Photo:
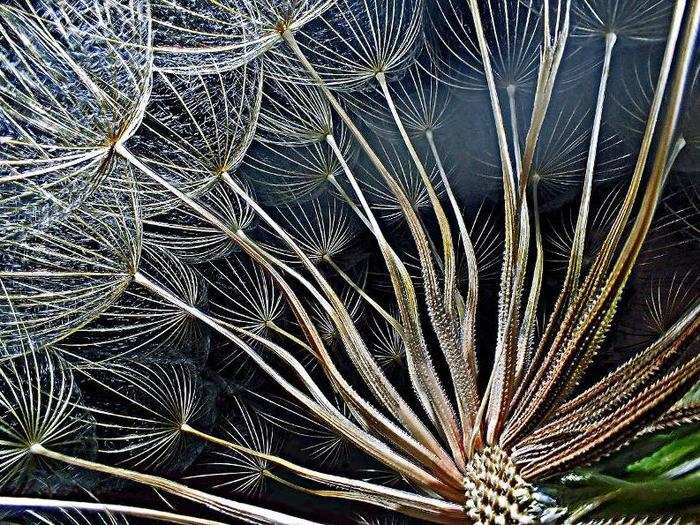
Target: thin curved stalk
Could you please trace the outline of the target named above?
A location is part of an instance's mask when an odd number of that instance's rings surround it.
[[[264,471],[263,475],[287,487],[299,492],[319,497],[342,499],[351,499],[355,501],[382,507],[416,518],[433,523],[448,525],[462,525],[464,522],[464,515],[456,509],[439,513],[427,513],[420,510],[416,510],[414,505],[406,506],[397,503],[382,502],[372,496],[359,493],[352,494],[352,498],[348,498],[348,493],[335,490],[313,489],[305,487],[276,475],[269,471]]]
[[[426,273],[424,278],[429,281],[428,285],[437,290],[437,286],[434,267],[430,258],[430,249],[426,234],[410,202],[398,183],[394,179],[340,103],[320,77],[304,54],[291,31],[285,30],[282,36],[324,95],[358,142],[397,199],[413,236],[420,255],[425,258],[426,265],[422,270]]]
[[[214,510],[248,523],[272,525],[319,525],[318,523],[284,514],[267,509],[216,496],[161,477],[107,465],[66,455],[46,448],[39,444],[35,444],[30,448],[33,454],[92,471],[104,473],[115,477],[128,480],[160,490],[206,506]]]
[[[432,262],[430,244],[426,233],[409,200],[399,185],[389,172],[340,103],[320,77],[299,47],[292,32],[286,29],[282,34],[282,36],[314,81],[360,145],[382,177],[396,198],[407,222],[423,265],[422,269],[426,283],[426,288],[437,290],[437,281],[434,266]]]
[[[603,65],[599,85],[591,136],[588,153],[581,200],[574,235],[569,262],[563,288],[572,296],[577,288],[582,267],[588,218],[590,211],[590,204],[593,182],[593,178],[598,148],[599,136],[602,123],[602,118],[613,51],[617,38],[616,33],[607,33],[605,39],[605,47]]]
[[[404,264],[389,244],[357,180],[332,135],[327,135],[326,140],[342,166],[344,173],[360,203],[362,212],[352,202],[351,207],[364,222],[378,243],[389,272],[395,291],[397,291],[397,282],[404,286],[409,288],[409,292],[413,293],[413,287],[410,281],[410,276],[406,270]],[[431,249],[435,250],[432,242],[428,239]],[[343,193],[347,200],[351,202],[347,194]],[[342,188],[335,180],[336,187]],[[400,309],[403,304],[399,303]]]
[[[332,363],[316,329],[296,294],[281,276],[272,268],[270,261],[294,277],[310,291],[336,323],[335,312],[316,288],[292,268],[264,252],[247,238],[242,231],[233,231],[210,212],[148,168],[135,157],[121,144],[116,144],[116,151],[148,176],[160,184],[175,195],[185,204],[214,226],[227,235],[268,272],[288,300],[303,329],[320,355],[326,356],[328,363]],[[413,415],[405,422],[410,433],[437,458],[438,467],[451,480],[461,478],[454,465],[438,442],[421,422],[405,404],[399,404],[400,409]],[[337,383],[348,387],[341,393],[350,404],[363,411],[363,416],[377,421],[380,429],[393,438],[393,442],[403,448],[412,446],[399,429],[370,406],[345,382]],[[279,375],[263,361],[257,361],[277,382],[281,381]],[[419,450],[415,450],[416,457],[420,457],[425,455]],[[343,324],[336,324],[343,335]]]
[[[413,463],[394,452],[381,441],[368,434],[345,417],[323,394],[321,390],[313,381],[300,363],[280,347],[250,332],[246,332],[247,336],[266,343],[267,347],[276,350],[277,355],[286,361],[304,381],[305,385],[310,388],[316,398],[323,400],[323,405],[304,394],[285,379],[244,341],[227,328],[198,309],[182,301],[140,273],[135,273],[134,281],[179,308],[200,320],[238,346],[265,372],[300,403],[332,428],[347,438],[362,450],[419,483],[439,493],[449,492],[440,480],[424,471]],[[366,402],[359,398],[361,412],[363,416],[367,413],[375,421],[382,424],[381,416],[367,409]],[[339,372],[334,379],[340,384],[346,384]]]
[[[433,454],[421,447],[411,439],[404,435],[400,435],[401,439],[396,440],[394,434],[388,433],[387,437],[397,442],[398,447],[410,454],[412,458],[438,472],[442,485],[433,485],[431,489],[446,497],[456,500],[460,500],[461,487],[454,477],[453,471],[444,467]],[[273,342],[259,335],[244,329],[235,327],[227,327],[251,339],[260,343],[266,348],[279,357],[292,368],[317,401],[335,413],[339,413],[336,408],[331,404],[303,366],[288,352]],[[363,426],[377,427],[383,421],[378,421],[371,411],[363,410],[361,405],[354,398],[346,399],[349,406],[357,410],[360,418],[365,413]],[[337,387],[339,383],[344,383],[344,379],[334,367],[321,357],[314,355],[324,368],[331,367],[328,375]]]
[[[516,172],[518,181],[522,174],[522,162],[520,142],[518,118],[517,117],[517,107],[515,95],[516,87],[513,85],[507,85],[507,91],[509,106],[509,111],[511,132],[513,148],[513,153],[516,165]]]
[[[386,320],[403,340],[403,329],[399,321],[395,318],[380,305],[360,286],[345,272],[333,261],[331,257],[325,256],[323,260],[356,292],[380,315]]]
[[[522,295],[524,290],[530,240],[530,220],[527,200],[522,200],[519,211],[517,246],[511,277],[511,297],[503,306],[506,310],[504,317],[506,321],[498,335],[493,372],[494,379],[490,384],[483,399],[488,403],[486,437],[487,443],[491,445],[495,444],[504,426],[512,400],[517,388],[516,381],[516,371],[518,356],[518,336],[520,324]]]
[[[545,4],[545,44],[543,49],[536,88],[530,125],[525,141],[525,148],[523,154],[522,170],[519,177],[518,201],[521,202],[525,199],[528,182],[536,148],[541,130],[548,110],[558,71],[562,60],[568,37],[570,22],[570,8],[571,0],[566,0],[565,14],[561,25],[556,32],[556,40],[552,41],[550,34],[549,21],[549,0]],[[557,13],[557,26],[561,14]]]
[[[493,445],[504,428],[513,399],[517,395],[516,374],[518,359],[518,341],[520,321],[520,308],[528,260],[530,237],[529,212],[525,193],[534,152],[549,104],[568,35],[571,0],[567,0],[562,26],[557,29],[556,44],[552,44],[549,25],[549,4],[545,1],[545,39],[530,127],[526,139],[522,171],[518,173],[519,191],[515,197],[510,197],[515,203],[512,232],[509,226],[509,195],[513,177],[504,178],[504,192],[506,196],[506,255],[502,271],[501,292],[499,299],[499,328],[494,369],[492,373],[497,379],[489,381],[489,387],[484,398],[488,400],[489,408],[488,413],[487,442]],[[496,122],[502,159],[508,153],[505,133],[486,44],[478,14],[478,5],[475,0],[469,0],[475,22]],[[507,254],[516,249],[510,259]],[[557,26],[561,19],[558,11]],[[509,235],[516,240],[509,240]]]
[[[471,13],[485,75],[497,137],[502,171],[502,181],[504,194],[505,238],[504,260],[501,276],[501,287],[499,297],[498,334],[494,368],[491,375],[497,378],[489,381],[490,387],[482,399],[488,401],[490,410],[484,411],[480,407],[479,414],[490,413],[487,433],[487,442],[492,442],[502,423],[500,414],[504,414],[507,409],[515,358],[513,354],[512,335],[516,323],[514,317],[519,309],[516,304],[519,286],[517,282],[518,258],[526,257],[526,253],[518,254],[520,234],[524,225],[518,220],[513,172],[506,131],[490,58],[490,53],[481,18],[478,1],[469,0],[468,5]],[[470,441],[471,447],[475,444],[481,428],[481,420],[477,419]]]
[[[554,441],[557,436],[569,432],[576,432],[599,421],[603,416],[622,404],[634,393],[641,391],[659,375],[679,354],[685,341],[692,340],[693,335],[698,331],[700,304],[690,310],[653,343],[641,352],[609,374],[601,381],[559,407],[551,416],[551,422],[539,428],[522,441],[520,446],[549,440]]]
[[[422,427],[418,419],[388,380],[365,346],[350,317],[342,301],[318,270],[298,246],[296,242],[263,210],[256,201],[225,172],[221,178],[233,191],[253,208],[297,254],[322,288],[328,298],[332,302],[332,306],[321,296],[314,286],[296,272],[293,273],[314,295],[329,314],[337,327],[348,349],[353,351],[353,361],[358,367],[358,371],[365,377],[368,384],[382,404],[396,417],[419,432]],[[117,151],[139,169],[171,191],[175,189],[145,166],[122,145],[117,145]],[[195,211],[226,233],[229,229],[200,206],[196,206]],[[234,232],[233,240],[240,240],[241,236],[240,232]],[[191,207],[194,200],[182,200]],[[187,196],[178,192],[180,199]]]
[[[266,327],[275,332],[281,336],[291,341],[305,350],[318,359],[320,359],[314,351],[311,346],[293,334],[286,330],[282,328],[273,321],[269,321],[266,325]]]
[[[582,297],[587,297],[595,287],[599,286],[609,267],[611,259],[618,245],[633,209],[634,202],[644,173],[668,81],[681,28],[687,0],[677,0],[672,18],[654,95],[634,172],[625,197],[615,221],[602,246],[580,291]],[[521,388],[516,397],[516,401],[526,394],[526,387],[531,394],[534,376],[551,347],[551,340],[560,325],[560,320],[566,297],[560,293],[537,349],[527,378],[521,383]],[[529,403],[519,403],[521,410],[514,413],[513,420],[517,419],[519,414]]]
[[[658,204],[669,167],[669,160],[673,152],[675,141],[675,134],[682,104],[689,70],[695,55],[695,46],[700,25],[700,2],[695,0],[691,2],[686,31],[680,49],[680,54],[672,88],[669,99],[666,118],[662,127],[654,163],[652,169],[636,220],[607,282],[618,281],[620,288],[629,276],[629,272],[636,260],[649,228]]]
[[[533,270],[532,280],[522,324],[520,330],[518,344],[518,359],[516,369],[516,378],[519,379],[530,364],[530,353],[533,342],[536,317],[540,295],[543,275],[544,257],[538,200],[538,177],[535,175],[532,180],[533,217],[534,221],[536,254],[535,266]]]
[[[468,368],[468,376],[472,378],[471,384],[465,385],[464,391],[467,401],[460,413],[462,420],[463,446],[466,451],[468,437],[472,430],[478,405],[478,394],[476,382],[478,375],[476,356],[476,318],[478,298],[478,265],[474,247],[462,213],[460,209],[445,170],[435,142],[432,130],[427,130],[425,135],[436,163],[458,227],[464,248],[467,263],[468,279],[468,289],[461,319],[461,324],[462,357]]]
[[[416,298],[410,276],[403,265],[399,265],[388,253],[384,255],[395,290],[401,317],[401,321],[406,334],[406,354],[409,364],[410,378],[422,406],[434,422],[440,422],[438,428],[446,438],[455,461],[460,468],[465,467],[461,445],[460,430],[450,402],[447,398],[435,372],[421,331]],[[431,293],[437,293],[438,285],[430,247],[425,230],[402,189],[391,175],[337,99],[332,94],[299,47],[292,32],[284,29],[282,36],[361,146],[379,172],[399,203],[415,242],[419,254],[425,287]]]
[[[258,451],[206,433],[187,425],[182,425],[182,431],[214,444],[257,458],[265,460],[307,480],[333,487],[343,490],[340,492],[336,492],[336,496],[344,499],[364,501],[368,496],[377,501],[382,507],[393,508],[396,504],[405,508],[414,508],[424,514],[439,514],[446,511],[454,512],[462,506],[438,499],[421,496],[385,486],[352,479],[346,477],[321,472],[301,466],[278,456]]]
[[[72,501],[26,497],[0,496],[0,507],[21,509],[26,510],[31,508],[55,511],[60,510],[68,511],[73,510],[122,515],[182,525],[228,525],[224,522],[218,521],[140,507],[79,501]]]
[[[370,222],[364,214],[346,191],[340,184],[335,177],[331,175],[329,178],[329,181],[342,198],[342,199],[356,215],[365,226],[371,231],[372,229]]]

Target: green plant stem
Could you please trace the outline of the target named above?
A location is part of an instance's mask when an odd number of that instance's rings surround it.
[[[582,518],[593,513],[604,516],[635,515],[644,515],[649,513],[662,512],[666,515],[673,515],[677,513],[682,516],[684,510],[689,510],[700,499],[700,479],[697,475],[677,480],[664,480],[639,483],[628,483],[595,498],[576,509],[567,519],[566,523],[576,523]]]

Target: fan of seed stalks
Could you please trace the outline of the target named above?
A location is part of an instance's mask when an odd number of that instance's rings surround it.
[[[686,396],[700,377],[698,276],[698,113],[696,53],[700,0],[6,0],[0,9],[0,507],[10,523],[82,523],[167,522],[188,524],[257,523],[374,523],[378,508],[391,513],[386,523],[517,524],[583,520],[545,487],[579,466],[592,465],[648,434],[700,422],[700,405]],[[671,517],[616,516],[609,523],[671,523]]]

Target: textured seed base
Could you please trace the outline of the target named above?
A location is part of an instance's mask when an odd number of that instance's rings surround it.
[[[518,474],[515,466],[506,453],[496,446],[480,450],[468,464],[464,480],[466,499],[465,509],[468,517],[474,521],[475,525],[521,525],[535,523],[535,517],[531,513],[531,509],[534,502],[533,497],[534,488]]]

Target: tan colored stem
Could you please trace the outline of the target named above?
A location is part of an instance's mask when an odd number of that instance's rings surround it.
[[[295,387],[270,365],[244,341],[230,330],[198,309],[184,302],[140,273],[136,273],[133,280],[169,302],[203,322],[238,346],[265,372],[293,397],[311,412],[348,439],[362,450],[409,477],[439,493],[451,493],[441,481],[390,449],[386,444],[363,431],[338,411],[336,407],[326,398],[301,365],[287,352],[270,342],[251,333],[246,334],[264,343],[270,348],[276,350],[277,355],[293,367],[306,386],[314,394],[315,400],[310,398]],[[393,428],[370,409],[360,397],[356,405],[362,415],[382,428]],[[349,386],[336,369],[334,377],[336,384]],[[425,450],[416,456],[427,460]]]
[[[458,433],[456,419],[450,414],[451,406],[443,402],[434,385],[438,380],[434,372],[420,326],[416,295],[410,276],[404,266],[387,252],[386,247],[380,245],[394,287],[402,322],[406,335],[406,357],[409,362],[410,377],[422,406],[433,421],[437,422],[436,411],[440,414],[441,424],[447,422],[447,427],[437,427],[447,438],[452,450],[454,460],[461,469],[463,467],[461,448],[456,437]],[[398,183],[387,169],[344,109],[303,53],[291,31],[285,30],[282,36],[334,109],[344,122],[382,177],[390,190],[397,199],[415,242],[421,262],[421,267],[426,290],[433,296],[438,289],[436,273],[426,232],[411,203]],[[415,419],[405,420],[399,415],[400,419],[413,433],[417,428]],[[375,385],[370,382],[368,386],[376,390]]]
[[[468,368],[468,377],[473,378],[463,388],[466,400],[460,414],[462,426],[463,442],[463,449],[468,450],[468,439],[474,423],[474,416],[478,407],[478,399],[477,382],[478,372],[476,356],[476,320],[478,296],[478,265],[475,250],[463,216],[438,152],[432,131],[428,130],[425,135],[436,163],[451,207],[456,220],[462,241],[467,264],[468,280],[468,289],[461,321],[462,357]]]
[[[344,343],[344,347],[350,355],[352,362],[374,395],[387,410],[404,424],[416,438],[429,446],[439,448],[438,444],[383,372],[369,351],[354,323],[344,303],[318,269],[309,259],[285,230],[242,188],[226,173],[222,175],[222,180],[274,229],[275,234],[279,235],[295,253],[313,276],[325,295],[324,298],[312,285],[306,286],[325,309],[333,321]],[[407,343],[407,350],[413,346]],[[300,281],[304,281],[303,277],[299,276]]]
[[[570,6],[571,0],[566,0],[565,14],[561,27],[557,28],[556,39],[553,43],[550,34],[549,23],[545,23],[546,42],[542,53],[530,126],[525,141],[525,149],[523,153],[522,169],[519,179],[519,202],[525,199],[527,187],[535,151],[549,106],[559,68],[562,60],[568,37],[570,21]],[[549,2],[545,1],[545,16],[549,11]],[[558,12],[557,23],[560,15]]]
[[[618,36],[614,33],[608,33],[605,38],[605,48],[603,66],[601,74],[592,130],[588,153],[581,200],[574,235],[566,279],[563,287],[573,292],[577,289],[582,267],[588,218],[590,213],[590,204],[593,182],[593,178],[596,160],[604,106],[613,50]]]
[[[327,264],[331,266],[335,272],[377,312],[387,321],[403,340],[403,329],[399,321],[389,313],[380,305],[360,286],[328,256],[323,258]]]
[[[517,117],[517,108],[515,96],[516,87],[510,84],[507,88],[508,99],[509,103],[509,111],[511,132],[514,155],[516,166],[516,171],[518,179],[522,176],[522,162],[520,142],[518,118]]]
[[[550,406],[571,384],[563,379],[565,372],[571,378],[578,379],[579,363],[590,356],[590,347],[587,343],[600,336],[600,330],[605,331],[646,236],[660,197],[687,81],[688,71],[692,62],[700,19],[700,2],[694,0],[686,17],[686,25],[682,43],[678,48],[677,66],[668,102],[667,111],[658,141],[655,159],[635,222],[612,270],[607,276],[598,276],[591,272],[585,287],[587,291],[589,284],[596,293],[579,293],[585,299],[570,306],[557,329],[557,333],[551,345],[556,351],[549,351],[531,382],[531,387],[520,403],[521,409],[514,414],[511,425],[503,442],[510,442],[527,429],[535,416],[545,406]],[[676,48],[673,31],[679,31],[680,25],[672,27],[668,52],[673,53]],[[678,0],[676,15],[681,17],[686,1]],[[648,125],[653,126],[652,116]],[[571,366],[575,367],[572,373]]]
[[[281,263],[255,245],[240,231],[233,231],[208,210],[148,168],[121,144],[116,144],[116,151],[145,174],[163,186],[199,215],[228,236],[269,273],[290,303],[302,327],[320,356],[326,356],[326,369],[337,372],[311,320],[297,296],[288,284],[271,265],[270,260],[279,266]],[[347,383],[338,372],[337,378],[329,378],[342,388],[341,392],[347,402],[357,409],[365,419],[374,421],[377,429],[393,443],[403,450],[410,451],[411,455],[442,474],[452,483],[459,486],[461,477],[455,466],[437,441],[417,419],[415,428],[419,436],[424,438],[425,449],[421,447],[362,399]],[[358,429],[353,432],[346,426],[343,433],[360,448],[379,460],[394,463],[394,454]],[[244,342],[228,331],[226,331],[235,343],[239,346],[274,380],[289,392],[303,404],[307,398],[285,380]],[[331,413],[336,408],[326,399],[325,412],[319,406],[307,407],[319,416],[319,409],[324,412],[321,416],[334,428],[338,429],[340,415]],[[323,302],[323,298],[311,284],[294,270],[285,266],[285,271],[293,275]],[[168,293],[169,299],[196,317],[202,313]],[[216,328],[221,331],[222,327],[206,316],[200,318],[207,324],[214,323]],[[438,482],[436,490],[439,492],[442,485]],[[363,443],[357,443],[358,437]]]
[[[535,225],[535,235],[536,257],[529,294],[519,336],[518,347],[518,360],[516,368],[516,381],[520,379],[530,362],[530,355],[536,321],[536,317],[540,295],[543,274],[544,256],[538,201],[538,179],[536,175],[532,179],[533,216]]]
[[[438,222],[443,244],[444,270],[445,276],[444,303],[449,312],[454,302],[455,285],[456,277],[454,245],[448,220],[440,202],[439,198],[420,158],[404,126],[396,107],[384,73],[379,71],[375,77],[381,89],[398,130],[420,176],[427,193]]]
[[[281,467],[307,480],[342,489],[336,496],[346,499],[358,499],[361,494],[374,497],[379,501],[385,502],[385,506],[392,504],[398,504],[420,508],[438,513],[448,511],[453,512],[460,504],[450,503],[443,500],[421,496],[403,491],[350,478],[321,472],[301,466],[278,456],[254,450],[236,443],[213,436],[185,424],[181,427],[183,431],[220,446],[254,457],[264,460]]]
[[[276,525],[319,525],[318,523],[232,500],[209,494],[161,477],[107,465],[66,455],[46,448],[39,444],[35,444],[30,448],[33,454],[92,471],[104,473],[115,477],[128,480],[160,490],[206,506],[211,509],[244,521],[250,523]]]
[[[446,316],[445,322],[433,322],[438,340],[448,363],[455,387],[455,392],[460,415],[467,411],[466,389],[469,379],[466,363],[461,356],[456,333],[450,333],[449,327],[454,316],[456,274],[454,248],[449,223],[432,184],[403,124],[396,108],[384,74],[380,72],[375,77],[380,86],[395,123],[418,171],[428,195],[439,225],[443,246],[445,286],[441,302],[436,287],[426,286],[426,293],[429,303],[429,315],[434,319]],[[461,429],[456,420],[452,405],[435,373],[428,351],[422,353],[413,362],[423,370],[417,374],[418,382],[414,386],[424,390],[444,434],[450,446],[453,456],[458,463],[463,463]],[[421,259],[422,267],[428,265]]]
[[[36,509],[69,511],[73,510],[93,512],[97,513],[116,514],[182,525],[228,525],[223,522],[140,507],[91,502],[48,499],[29,497],[0,496],[0,507],[15,508],[26,510],[32,508]]]

